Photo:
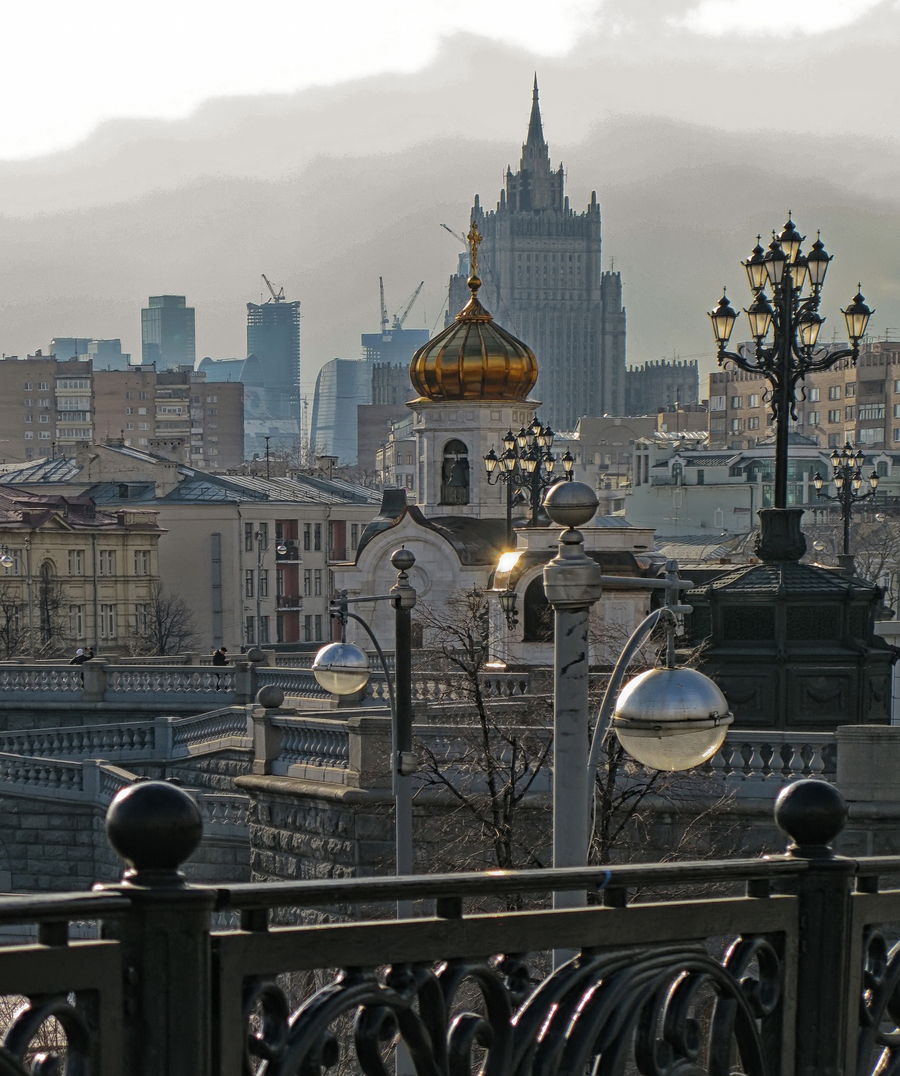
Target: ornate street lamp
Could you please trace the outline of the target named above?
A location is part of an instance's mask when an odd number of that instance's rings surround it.
[[[512,508],[516,495],[521,492],[528,497],[530,508],[529,527],[543,526],[544,520],[540,519],[542,492],[559,481],[571,481],[573,477],[574,458],[568,450],[560,458],[551,452],[555,434],[549,425],[543,426],[535,414],[529,428],[522,427],[516,435],[510,430],[503,438],[504,452],[498,456],[493,447],[483,457],[487,481],[490,486],[502,481],[506,486],[506,539],[508,547],[512,548],[514,543],[512,520]],[[556,467],[557,463],[562,464],[562,475]]]
[[[392,720],[392,775],[395,810],[395,867],[397,875],[410,875],[415,870],[412,835],[412,798],[411,777],[417,766],[412,740],[413,711],[412,702],[412,638],[411,612],[416,603],[416,591],[409,581],[409,572],[415,563],[414,553],[402,547],[392,552],[391,563],[398,573],[396,582],[388,594],[349,597],[344,590],[331,602],[330,611],[341,627],[341,641],[328,644],[317,652],[312,667],[316,680],[325,690],[337,695],[353,695],[365,688],[370,676],[368,656],[359,647],[346,641],[346,623],[351,618],[364,629],[376,650],[386,681]],[[389,601],[395,610],[395,673],[392,679],[379,641],[365,620],[348,609],[350,603],[381,601]],[[404,902],[398,902],[398,917],[404,917],[410,911]]]
[[[746,312],[753,343],[739,353],[726,350],[738,314],[724,293],[716,307],[709,313],[718,352],[719,366],[729,362],[743,370],[763,377],[771,385],[771,409],[776,426],[774,508],[785,509],[787,504],[788,431],[790,419],[795,419],[796,386],[810,371],[827,370],[846,357],[855,364],[871,313],[860,291],[843,311],[851,347],[836,349],[816,345],[823,319],[818,313],[825,275],[831,259],[819,237],[806,256],[800,252],[803,239],[790,216],[786,224],[764,253],[759,241],[744,263],[753,299]],[[769,287],[772,301],[765,293]]]
[[[5,569],[11,568],[14,564],[14,559],[5,545],[1,545],[0,548],[0,565]]]
[[[822,492],[826,481],[818,471],[812,478],[819,498],[838,503],[843,524],[843,558],[850,558],[850,525],[854,507],[858,503],[875,496],[879,482],[879,476],[875,470],[867,477],[870,488],[866,493],[861,492],[865,480],[862,474],[862,468],[865,458],[861,449],[855,450],[848,440],[840,453],[836,447],[830,457],[832,468],[831,480],[837,492],[833,495]]]

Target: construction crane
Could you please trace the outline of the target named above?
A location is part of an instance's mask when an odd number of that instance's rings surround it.
[[[271,294],[272,298],[275,302],[281,302],[285,301],[284,288],[282,285],[277,292],[268,277],[263,272],[262,278]]]
[[[394,314],[393,319],[392,329],[397,330],[401,329],[415,301],[419,295],[424,285],[424,280],[419,283],[406,305],[401,315]]]
[[[461,242],[464,247],[468,247],[468,242],[465,237],[456,232],[443,223],[439,225],[455,238]]]
[[[381,327],[382,333],[387,332],[390,324],[387,311],[384,292],[383,278],[379,275],[380,303]]]

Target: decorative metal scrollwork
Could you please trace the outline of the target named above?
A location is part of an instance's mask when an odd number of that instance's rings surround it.
[[[857,1049],[857,1075],[864,1076],[888,1074],[900,1071],[900,942],[890,949],[882,930],[871,928],[865,933],[862,975],[862,993],[860,999],[860,1025]]]
[[[489,961],[452,960],[438,965],[396,964],[382,973],[356,968],[346,970],[303,1002],[289,1020],[286,996],[275,984],[253,981],[245,993],[245,1014],[256,1013],[256,1024],[249,1024],[245,1072],[275,1076],[312,1076],[338,1064],[344,1054],[356,1053],[352,1068],[369,1076],[387,1076],[390,1043],[402,1039],[417,1074],[452,1076],[477,1072],[489,1076],[591,1072],[613,1076],[635,1071],[647,1076],[768,1076],[771,1071],[764,1027],[781,1003],[782,967],[779,956],[766,937],[738,939],[719,962],[699,944],[582,952],[535,985],[520,957],[502,956]]]
[[[63,1076],[84,1076],[91,1071],[91,1034],[83,1014],[69,1002],[65,996],[34,996],[27,1000],[16,1012],[4,1038],[3,1048],[0,1052],[0,1076]],[[50,1025],[50,1020],[55,1021],[53,1040],[62,1037],[62,1042],[41,1043],[41,1037]],[[29,1065],[25,1064],[25,1057],[29,1057]]]

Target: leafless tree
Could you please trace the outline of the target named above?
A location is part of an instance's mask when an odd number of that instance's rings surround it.
[[[24,653],[29,649],[30,637],[25,605],[20,590],[4,585],[0,588],[0,653],[7,658]]]
[[[487,866],[503,869],[544,866],[548,815],[547,798],[536,794],[548,780],[547,764],[552,745],[552,712],[548,698],[519,699],[512,703],[489,699],[485,685],[487,600],[484,591],[476,589],[451,599],[448,614],[419,608],[418,617],[429,636],[432,647],[449,671],[447,698],[436,720],[445,719],[441,736],[425,738],[420,744],[424,767],[422,786],[442,792],[455,823],[456,839],[446,840],[446,832],[437,850],[453,869],[474,869]]]
[[[193,649],[196,644],[196,633],[192,612],[183,597],[168,592],[159,584],[154,584],[149,599],[144,608],[137,613],[134,636],[135,651],[143,654],[166,655]]]
[[[866,580],[885,589],[885,605],[897,610],[900,599],[900,517],[883,512],[860,511],[859,516],[852,521],[850,550],[853,555],[856,573]],[[822,523],[812,523],[804,526],[808,548],[807,557],[823,564],[835,563],[837,554],[842,550],[842,521],[837,519]]]
[[[457,596],[440,615],[426,609],[416,610],[434,650],[452,675],[446,677],[445,702],[429,716],[431,728],[420,744],[424,774],[421,785],[450,805],[443,821],[449,821],[433,840],[432,869],[521,868],[547,866],[550,841],[550,764],[553,716],[549,696],[492,699],[487,692],[486,593],[476,589]],[[697,771],[674,775],[646,769],[629,757],[614,737],[606,737],[597,773],[594,823],[589,860],[598,864],[648,857],[659,817],[666,816],[664,847],[657,841],[659,858],[723,852],[723,843],[711,841],[710,815],[722,816],[725,803],[717,784]],[[662,636],[652,638],[633,661],[632,675],[654,665]],[[611,624],[596,649],[620,648],[622,628]],[[609,674],[592,674],[592,700],[595,713]]]

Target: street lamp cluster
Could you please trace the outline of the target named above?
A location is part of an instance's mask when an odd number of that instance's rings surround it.
[[[826,481],[818,471],[812,478],[819,498],[838,503],[843,524],[843,557],[850,557],[850,524],[855,504],[875,496],[880,478],[875,470],[867,478],[870,489],[866,492],[861,492],[865,480],[861,472],[865,457],[861,449],[855,451],[848,440],[840,452],[836,447],[830,457],[832,468],[831,481],[834,485],[836,492],[832,495],[822,492]]]
[[[524,493],[530,506],[529,527],[541,525],[540,515],[542,491],[560,481],[572,481],[574,458],[568,449],[560,458],[551,452],[555,433],[549,425],[543,426],[536,414],[529,428],[522,427],[516,435],[510,429],[503,438],[504,451],[498,456],[493,447],[483,458],[488,484],[504,483],[506,487],[506,543],[511,547],[513,543],[512,508],[517,493]],[[557,461],[562,464],[562,475],[556,468]]]
[[[859,290],[843,312],[851,347],[830,348],[816,344],[824,319],[819,313],[821,293],[831,257],[818,236],[807,255],[800,250],[804,239],[789,216],[787,222],[765,252],[759,242],[743,263],[754,300],[745,309],[753,342],[750,348],[735,352],[725,350],[738,316],[725,294],[709,315],[717,345],[719,366],[729,361],[741,369],[765,378],[771,386],[771,406],[776,428],[774,507],[784,509],[787,501],[788,430],[790,418],[795,418],[796,386],[810,371],[830,369],[840,359],[849,358],[855,363],[871,312]],[[771,301],[765,292],[771,290]]]

